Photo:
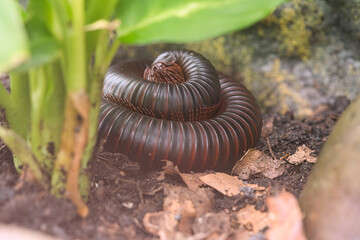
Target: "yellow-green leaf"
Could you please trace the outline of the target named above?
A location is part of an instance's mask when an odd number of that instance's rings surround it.
[[[45,187],[46,187],[47,183],[44,175],[35,157],[30,149],[30,148],[23,138],[22,138],[12,130],[6,128],[0,125],[0,137],[5,143],[20,160],[23,164],[27,164],[30,170],[34,176],[36,180]]]
[[[20,7],[15,0],[0,0],[0,37],[1,35],[0,44],[0,72],[6,72],[10,70],[26,60],[29,56],[28,42],[24,26],[22,20],[20,11]]]
[[[280,3],[285,2],[285,0],[178,0],[174,1],[164,0],[138,0],[136,1],[120,1],[116,9],[115,16],[119,18],[121,22],[118,32],[118,37],[120,41],[133,44],[145,44],[153,42],[172,42],[179,43],[200,40],[205,38],[214,37],[228,32],[247,27],[270,14],[276,7]]]

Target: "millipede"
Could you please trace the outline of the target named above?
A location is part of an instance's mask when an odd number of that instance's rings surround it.
[[[138,161],[143,168],[160,168],[164,159],[172,161],[183,171],[202,171],[206,169],[222,170],[231,167],[250,148],[255,146],[261,134],[262,118],[259,107],[252,93],[240,83],[229,76],[216,71],[210,62],[200,54],[189,50],[171,50],[161,54],[153,61],[130,61],[118,63],[110,67],[105,76],[103,91],[103,99],[100,109],[98,135],[103,144],[104,149],[110,152],[119,152],[125,154],[132,160]]]

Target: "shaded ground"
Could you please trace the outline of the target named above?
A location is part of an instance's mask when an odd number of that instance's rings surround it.
[[[138,164],[128,160],[124,155],[102,152],[99,157],[91,163],[91,192],[88,204],[90,213],[86,219],[82,219],[77,216],[75,209],[70,202],[54,198],[35,185],[24,180],[17,175],[13,167],[11,153],[2,143],[0,149],[0,223],[14,224],[37,230],[65,239],[158,239],[158,237],[149,233],[149,229],[144,226],[143,219],[146,213],[162,211],[167,189],[178,186],[185,186],[180,177],[175,175],[163,175],[158,171],[151,171],[145,172],[139,168]],[[299,146],[304,145],[313,150],[312,155],[317,156],[338,117],[350,102],[343,98],[337,98],[333,104],[320,107],[312,116],[302,120],[296,120],[290,112],[284,115],[275,114],[264,116],[264,135],[261,139],[257,149],[270,156],[285,160],[294,153]],[[296,165],[284,162],[285,170],[282,175],[273,179],[267,178],[260,174],[251,176],[247,182],[264,186],[270,194],[278,193],[284,189],[298,197],[314,164],[306,162]],[[204,186],[205,189],[213,194],[214,204],[206,211],[214,213],[228,213],[235,212],[249,204],[262,211],[266,211],[265,201],[265,195],[257,196],[253,194],[241,194],[230,197],[223,194],[208,186]]]

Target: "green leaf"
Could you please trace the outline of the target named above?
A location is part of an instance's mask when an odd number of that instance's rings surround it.
[[[25,140],[13,131],[4,127],[0,125],[0,137],[7,145],[12,151],[21,161],[24,164],[28,164],[29,168],[37,181],[45,187],[47,187],[47,184],[46,177],[43,173],[41,169],[37,160],[33,154]]]
[[[109,20],[110,15],[111,15],[114,10],[116,3],[117,5],[118,0],[109,0],[105,1],[101,0],[89,0],[87,1],[86,2],[86,24],[89,24],[101,19]]]
[[[68,5],[68,1],[41,0],[29,0],[26,18],[31,19],[36,18],[43,23],[52,34],[54,36],[60,41],[64,38],[64,33],[66,25],[69,21],[69,14],[70,10]]]
[[[110,18],[118,1],[119,0],[109,0],[105,1],[101,0],[90,0],[86,1],[86,13],[85,11],[86,17],[86,24],[92,24],[97,21],[102,20],[110,20]],[[97,45],[103,43],[101,43],[102,39],[99,40],[100,35],[100,31],[91,31],[86,33],[86,48],[87,56],[88,58],[92,56],[94,52]],[[108,31],[110,30],[103,29],[103,30]],[[105,41],[106,46],[107,45],[107,41]]]
[[[57,50],[61,47],[57,40],[53,35],[48,28],[46,23],[41,19],[37,17],[32,17],[26,24],[26,28],[29,35],[30,42],[30,46],[31,58],[16,68],[16,71],[24,71],[29,69],[51,61],[56,57]]]
[[[3,84],[0,83],[0,107],[4,108],[5,110],[6,111],[7,111],[12,108],[13,105],[12,104],[9,92],[6,89]]]
[[[29,57],[28,44],[25,30],[22,21],[20,7],[14,0],[0,0],[0,34],[1,38],[0,43],[0,72],[5,72],[10,70],[24,61]]]
[[[121,20],[121,24],[118,30],[118,38],[121,42],[136,44],[144,44],[163,41],[178,43],[200,40],[205,38],[214,37],[228,32],[247,27],[265,17],[273,11],[277,5],[286,1],[284,0],[180,0],[172,1],[166,0],[139,0],[135,1],[120,1],[117,7],[115,15]]]

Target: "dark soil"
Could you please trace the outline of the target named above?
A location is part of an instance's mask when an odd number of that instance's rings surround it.
[[[88,203],[90,213],[86,219],[82,219],[76,215],[76,209],[69,201],[58,199],[50,195],[35,184],[25,180],[17,174],[12,163],[12,156],[7,147],[1,144],[0,149],[0,223],[13,224],[42,231],[63,239],[158,239],[150,234],[143,228],[142,220],[145,213],[161,211],[165,195],[161,187],[165,182],[174,185],[184,185],[178,177],[168,176],[163,180],[156,180],[160,173],[159,171],[142,171],[136,162],[129,161],[124,155],[102,152],[98,158],[91,163],[91,191]],[[339,116],[350,102],[344,98],[337,98],[331,105],[321,107],[311,116],[301,120],[295,119],[290,112],[284,115],[276,114],[264,116],[264,123],[269,123],[257,148],[270,155],[270,148],[278,159],[294,153],[298,147],[304,144],[314,151],[314,157],[318,155],[330,132]],[[294,165],[287,163],[285,174],[275,179],[269,179],[262,176],[253,176],[249,182],[272,188],[270,193],[276,193],[284,189],[298,197],[311,171],[313,164],[305,163]],[[250,195],[227,197],[213,190],[215,194],[216,203],[213,212],[226,211],[235,211],[249,204],[253,204],[259,209],[264,209],[264,199],[255,198]],[[268,137],[270,146],[266,143]]]

